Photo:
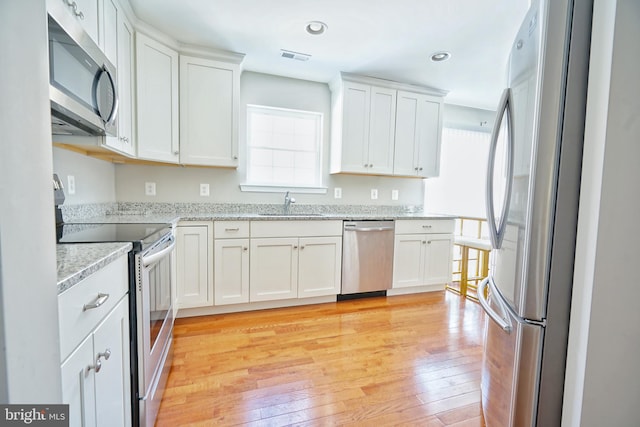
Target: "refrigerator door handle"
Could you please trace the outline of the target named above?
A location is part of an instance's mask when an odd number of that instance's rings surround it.
[[[493,248],[500,249],[506,228],[506,217],[510,202],[513,170],[513,151],[514,137],[512,127],[513,123],[512,118],[513,117],[511,88],[506,88],[503,92],[498,107],[496,120],[492,132],[489,150],[487,174],[486,187],[486,198],[487,220],[489,227],[489,233]],[[507,132],[508,136],[507,147],[507,187],[505,190],[505,196],[500,219],[500,224],[496,224],[496,217],[493,202],[494,171],[496,151],[502,120],[506,114],[507,120]]]
[[[504,316],[501,316],[490,306],[488,301],[485,297],[487,285],[491,287],[489,276],[481,281],[477,289],[477,297],[480,304],[489,317],[502,329],[509,334],[512,332],[513,328],[509,315],[506,311],[501,300],[498,297],[494,298],[497,305],[501,307]]]

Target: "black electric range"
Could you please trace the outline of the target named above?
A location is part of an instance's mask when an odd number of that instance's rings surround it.
[[[132,242],[134,254],[145,250],[172,232],[172,228],[171,224],[155,223],[64,223],[59,231],[58,243],[97,243],[120,242]]]

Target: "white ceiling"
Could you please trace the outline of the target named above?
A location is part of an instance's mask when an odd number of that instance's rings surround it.
[[[527,0],[181,0],[130,0],[135,12],[139,18],[181,42],[246,54],[242,67],[247,70],[316,81],[327,82],[343,71],[415,84],[425,85],[449,91],[445,102],[481,108],[495,109],[504,84],[506,63],[512,42],[528,6]],[[312,36],[305,32],[306,23],[315,20],[325,22],[329,28],[323,36]],[[312,59],[305,62],[282,58],[280,49],[310,54]],[[429,61],[431,53],[447,50],[453,55],[448,61],[440,63]]]

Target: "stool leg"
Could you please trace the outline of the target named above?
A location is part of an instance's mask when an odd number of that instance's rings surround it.
[[[466,246],[461,246],[461,265],[460,288],[460,295],[466,298],[467,293],[468,279],[468,272],[469,252],[469,248]]]
[[[488,277],[489,271],[489,261],[490,251],[482,251],[482,277],[484,278]],[[488,295],[486,294],[487,292],[486,291],[484,296],[486,299]],[[486,288],[485,291],[487,290]]]

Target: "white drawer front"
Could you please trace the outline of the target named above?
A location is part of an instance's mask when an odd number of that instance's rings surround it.
[[[127,256],[122,256],[58,296],[60,336],[61,362],[65,359],[112,309],[128,291],[128,267]],[[85,305],[95,303],[99,301],[103,301],[101,305],[95,308],[84,309]]]
[[[288,221],[284,220],[282,221],[251,221],[251,238],[288,237],[305,237],[328,236],[342,236],[342,221],[336,220],[294,220]]]
[[[437,219],[435,220],[397,220],[395,224],[395,234],[410,234],[433,233],[454,233],[455,221],[454,219]]]
[[[249,238],[249,221],[214,221],[214,238]]]

